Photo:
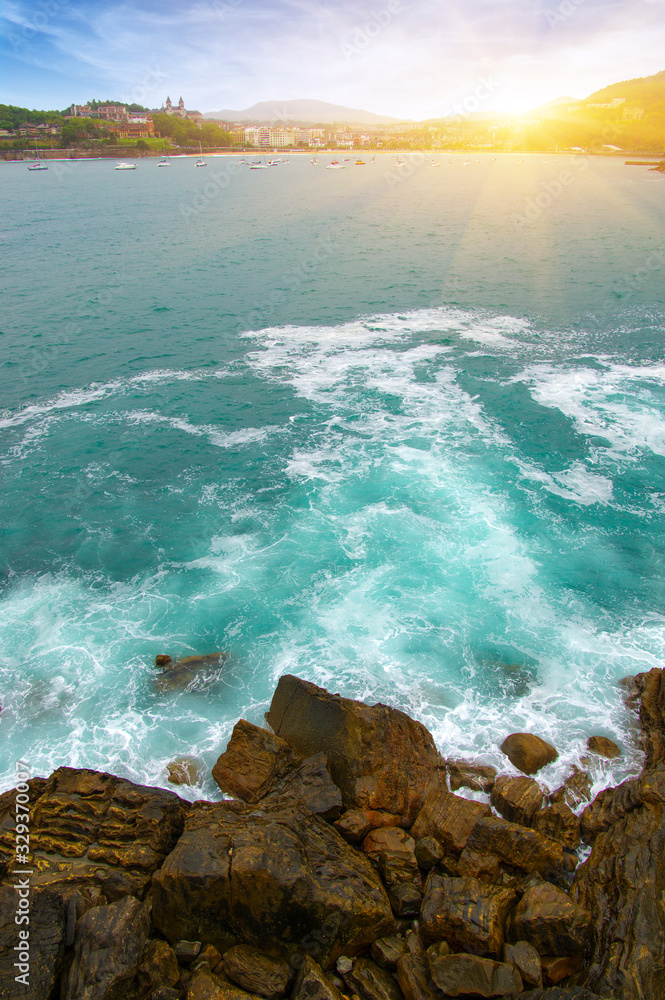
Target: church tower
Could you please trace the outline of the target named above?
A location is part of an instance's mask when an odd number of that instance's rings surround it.
[[[166,103],[166,112],[171,114],[172,110],[172,103],[169,96],[167,96]]]

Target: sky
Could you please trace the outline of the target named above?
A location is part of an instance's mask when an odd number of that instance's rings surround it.
[[[206,0],[176,3],[171,0],[29,0],[5,0],[0,17],[0,103],[47,110],[95,99],[113,99],[158,109],[169,95],[174,103],[182,96],[187,108],[204,112],[246,108],[262,100],[317,99],[390,116],[420,120],[471,111],[521,112],[564,95],[581,99],[605,85],[665,70],[665,0],[352,0]]]

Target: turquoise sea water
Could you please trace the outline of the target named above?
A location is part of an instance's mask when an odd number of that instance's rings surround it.
[[[623,676],[665,664],[665,357],[665,177],[612,158],[415,156],[401,168],[385,155],[362,167],[330,172],[302,157],[261,172],[220,156],[198,171],[187,157],[162,170],[150,159],[134,171],[115,172],[110,161],[51,163],[48,172],[28,173],[25,164],[0,164],[3,242],[0,329],[0,788],[13,785],[13,760],[22,755],[39,774],[65,763],[109,770],[142,782],[166,784],[166,763],[185,752],[214,764],[239,716],[260,724],[279,675],[292,672],[350,696],[400,706],[430,727],[442,752],[504,765],[498,746],[510,731],[529,729],[556,743],[562,757],[542,775],[552,786],[583,753],[587,736],[599,732],[620,742],[625,755],[597,777],[598,785],[620,779],[639,763],[632,723],[615,684]],[[186,654],[228,651],[222,671],[202,676],[186,691],[164,694],[155,689],[155,653]],[[208,776],[189,796],[219,796]]]

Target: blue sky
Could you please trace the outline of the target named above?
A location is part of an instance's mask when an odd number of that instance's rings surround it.
[[[665,0],[456,0],[338,0],[203,0],[199,3],[146,0],[111,3],[104,0],[6,0],[3,6],[0,75],[0,103],[49,109],[106,97],[158,108],[168,93],[175,102],[182,93],[187,107],[205,112],[228,108],[245,108],[260,100],[313,98],[390,115],[419,119],[440,116],[460,106],[468,110],[523,110],[562,95],[582,97],[607,84],[665,70]]]

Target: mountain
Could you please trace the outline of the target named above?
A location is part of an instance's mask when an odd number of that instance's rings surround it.
[[[648,77],[633,79],[610,85],[594,93],[584,100],[584,104],[593,104],[608,103],[616,99],[623,99],[628,104],[641,106],[645,111],[660,113],[665,109],[665,70]]]
[[[203,118],[239,122],[257,122],[293,124],[298,123],[329,123],[333,122],[349,124],[392,124],[400,121],[400,119],[375,114],[371,112],[340,106],[317,100],[300,99],[283,101],[264,101],[242,110],[227,109],[204,113]]]

